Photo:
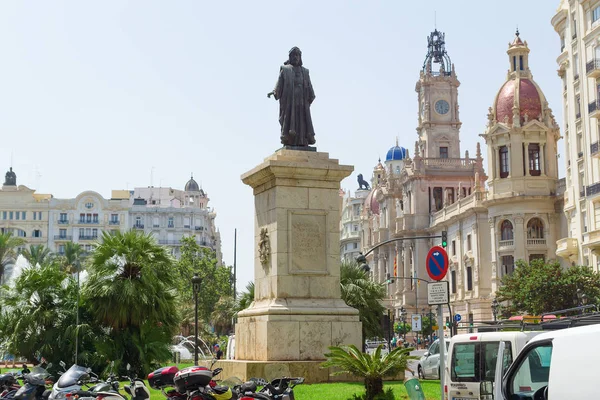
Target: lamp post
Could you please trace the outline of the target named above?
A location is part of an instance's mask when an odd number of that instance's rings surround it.
[[[494,321],[495,324],[497,321],[497,313],[499,305],[499,304],[496,298],[494,298],[491,304],[491,305]]]
[[[192,279],[192,284],[194,296],[195,308],[195,342],[194,361],[195,365],[198,365],[198,295],[202,281],[202,278],[199,277],[197,273],[195,273]]]
[[[405,344],[406,340],[406,326],[405,328],[406,322],[406,310],[403,306],[401,307],[400,308],[400,315],[402,323],[402,327],[403,341]]]

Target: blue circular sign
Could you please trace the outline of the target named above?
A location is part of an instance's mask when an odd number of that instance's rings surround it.
[[[454,317],[454,321],[456,322],[460,322],[461,320],[461,315],[459,314],[455,314]]]
[[[434,280],[438,281],[442,280],[445,276],[447,272],[448,268],[448,256],[446,252],[441,246],[435,246],[430,249],[426,258],[426,268],[429,276]]]

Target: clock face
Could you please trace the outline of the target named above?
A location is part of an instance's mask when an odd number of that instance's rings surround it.
[[[435,104],[435,111],[440,114],[446,114],[449,110],[449,105],[447,101],[443,100],[438,100]]]

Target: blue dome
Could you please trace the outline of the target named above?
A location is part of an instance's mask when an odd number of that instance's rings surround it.
[[[395,147],[390,148],[386,156],[386,161],[391,161],[402,160],[408,157],[408,150],[402,147],[397,146],[393,146]]]

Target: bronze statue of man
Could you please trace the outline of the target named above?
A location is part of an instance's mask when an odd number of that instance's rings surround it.
[[[284,146],[305,147],[315,144],[315,135],[310,112],[310,106],[316,97],[311,83],[308,69],[302,66],[302,51],[297,47],[293,47],[289,52],[289,58],[280,69],[279,78],[273,91],[268,93],[268,97],[274,96],[280,103],[279,121],[281,126],[281,142]]]

